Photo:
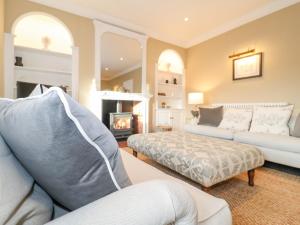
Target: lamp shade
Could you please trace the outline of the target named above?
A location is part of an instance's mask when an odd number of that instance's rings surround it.
[[[199,92],[191,92],[193,93],[189,93],[188,96],[188,104],[192,105],[203,104],[204,100],[204,96],[203,93]]]

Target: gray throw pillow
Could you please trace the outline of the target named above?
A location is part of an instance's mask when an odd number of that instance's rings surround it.
[[[51,220],[53,205],[52,201],[48,195],[39,187],[35,184],[33,179],[25,170],[11,152],[0,135],[0,224],[8,224],[13,225],[22,224],[27,225],[40,224],[44,224]]]
[[[200,112],[200,116],[199,120],[198,125],[205,125],[209,126],[218,127],[222,120],[223,116],[223,106],[219,106],[221,107],[211,108],[199,108]]]
[[[296,137],[300,138],[300,113],[297,117],[294,129],[292,134],[295,138]]]
[[[74,210],[131,184],[127,174],[124,168],[116,140],[111,133],[96,116],[85,108],[81,106],[59,88],[52,88],[43,95],[12,101],[8,104],[0,104],[0,132],[16,156],[33,177],[51,197],[63,206],[70,210]]]

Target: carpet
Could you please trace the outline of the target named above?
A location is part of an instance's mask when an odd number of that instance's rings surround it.
[[[248,181],[247,174],[242,174],[219,184],[211,188],[208,193],[212,195],[226,200],[230,206],[232,213],[234,225],[300,225],[300,176],[294,175],[269,168],[263,167],[255,170],[255,187],[249,187],[247,183]],[[160,165],[144,156],[139,155],[140,159],[149,164],[171,175],[181,179],[200,189],[199,185],[169,169]],[[130,148],[125,148],[124,150],[131,152]]]

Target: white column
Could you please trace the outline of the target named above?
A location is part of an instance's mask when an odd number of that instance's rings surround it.
[[[72,97],[76,100],[78,101],[79,99],[79,48],[74,46],[73,48],[72,46]]]
[[[147,92],[147,37],[144,37],[146,38],[142,38],[144,39],[140,41],[143,49],[142,54],[143,54],[142,59],[142,93],[145,94],[150,94],[148,93]]]
[[[16,98],[16,83],[14,67],[14,61],[15,63],[14,54],[14,35],[9,33],[5,33],[4,36],[4,96],[7,98]]]

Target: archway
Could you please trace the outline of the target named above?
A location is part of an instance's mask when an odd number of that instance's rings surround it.
[[[42,84],[47,86],[60,86],[69,94],[74,98],[78,99],[79,63],[79,49],[75,46],[73,37],[70,31],[62,21],[52,15],[41,12],[31,12],[19,16],[14,22],[10,33],[5,34],[5,79],[5,97],[12,98],[27,97],[30,90],[38,84]],[[21,91],[25,89],[27,91]]]
[[[160,55],[158,61],[158,69],[161,71],[171,72],[174,73],[183,74],[184,70],[184,65],[183,61],[181,57],[176,51],[171,49],[166,49],[168,50],[164,50]]]

